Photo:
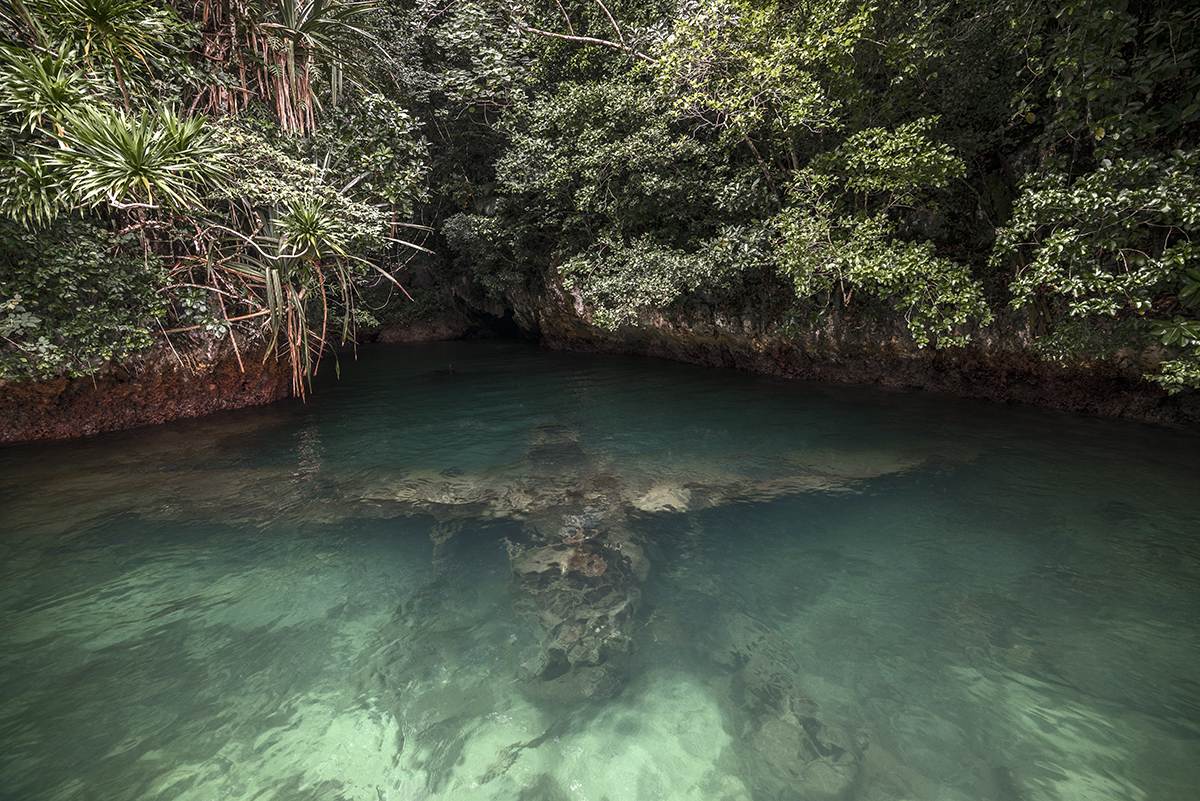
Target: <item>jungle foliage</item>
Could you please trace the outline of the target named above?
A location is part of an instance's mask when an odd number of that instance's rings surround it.
[[[266,339],[268,357],[284,354],[292,366],[295,390],[302,395],[322,355],[334,343],[354,337],[360,292],[382,282],[404,292],[394,273],[406,253],[424,249],[403,231],[424,228],[411,222],[415,204],[423,200],[428,154],[417,123],[405,108],[382,96],[359,66],[377,45],[368,23],[379,9],[359,0],[217,0],[174,7],[149,0],[16,0],[2,21],[7,40],[0,49],[0,209],[9,221],[0,234],[0,324],[4,376],[84,375],[150,345],[153,337],[229,338],[240,360],[239,342]]]
[[[1171,391],[1200,386],[1200,57],[1200,11],[1184,3],[1122,0],[379,0],[205,0],[195,5],[136,0],[12,0],[0,62],[0,203],[10,222],[0,234],[0,324],[6,375],[81,372],[140,347],[152,334],[223,336],[234,327],[281,344],[294,363],[299,387],[328,345],[407,302],[398,279],[418,266],[444,282],[507,299],[561,285],[574,292],[602,326],[633,325],[647,312],[768,293],[805,312],[893,319],[915,347],[960,347],[988,332],[1023,343],[1045,358],[1077,363],[1129,355]],[[93,293],[114,280],[144,303],[70,306],[47,296],[67,260]],[[67,257],[54,242],[80,242],[64,226],[93,232],[90,256]],[[136,335],[77,336],[72,314]]]

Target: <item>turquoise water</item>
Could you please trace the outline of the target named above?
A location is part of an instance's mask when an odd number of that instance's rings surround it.
[[[292,403],[71,443],[0,450],[0,799],[414,801],[418,799],[868,801],[1191,801],[1200,785],[1200,509],[1196,498],[1200,437],[1162,429],[923,396],[815,386],[653,361],[550,353],[514,343],[462,343],[365,351],[305,406]]]

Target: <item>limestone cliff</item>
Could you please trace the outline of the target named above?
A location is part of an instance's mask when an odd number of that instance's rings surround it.
[[[543,291],[519,296],[514,299],[517,320],[550,348],[632,353],[784,377],[938,392],[968,398],[1033,405],[1106,417],[1122,417],[1149,422],[1188,425],[1200,424],[1200,393],[1169,394],[1143,377],[1154,353],[1122,353],[1110,359],[1064,364],[1042,359],[1011,326],[977,333],[972,344],[962,348],[916,348],[897,319],[849,318],[829,313],[799,324],[766,319],[751,306],[734,314],[717,305],[691,302],[671,311],[643,314],[637,323],[612,330],[596,325],[582,300],[560,285]]]

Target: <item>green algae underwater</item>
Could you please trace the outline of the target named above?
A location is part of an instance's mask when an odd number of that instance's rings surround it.
[[[0,450],[0,799],[415,801],[419,799],[810,801],[1191,801],[1200,782],[1200,514],[1196,496],[1200,435],[943,398],[773,380],[646,359],[553,353],[516,343],[479,342],[368,349],[303,405],[290,403],[80,441]]]

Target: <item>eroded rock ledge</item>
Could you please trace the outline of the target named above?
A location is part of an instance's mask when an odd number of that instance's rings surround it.
[[[846,319],[831,313],[793,330],[749,310],[740,313],[698,303],[668,313],[646,313],[637,323],[612,331],[593,324],[582,300],[560,286],[545,291],[512,299],[521,325],[537,332],[543,344],[554,349],[623,353],[651,356],[707,366],[739,369],[762,374],[835,383],[876,385],[893,389],[933,391],[961,397],[1044,407],[1104,417],[1117,417],[1162,424],[1200,426],[1200,392],[1172,396],[1143,378],[1155,357],[1153,353],[1125,353],[1111,359],[1063,366],[1037,357],[1023,332],[982,332],[970,347],[944,350],[914,348],[897,320]]]
[[[240,359],[227,341],[189,350],[175,351],[164,345],[125,364],[110,364],[93,377],[21,381],[0,381],[0,444],[72,438],[207,415],[215,412],[267,404],[292,396],[290,369],[284,358],[265,357],[265,344],[241,344]],[[461,313],[375,331],[369,339],[385,343],[418,343],[461,338],[470,331]]]
[[[219,411],[265,404],[290,396],[289,365],[273,358],[263,359],[262,349],[241,352],[241,366],[231,347],[210,352],[175,355],[168,349],[157,350],[131,366],[111,365],[92,377],[24,382],[0,381],[0,443],[71,438],[204,415]]]
[[[753,314],[732,315],[694,305],[683,313],[646,315],[638,324],[612,331],[593,324],[579,299],[559,288],[510,300],[512,308],[484,308],[484,316],[509,320],[526,335],[553,349],[629,353],[790,378],[933,391],[961,397],[1038,406],[1105,417],[1119,417],[1161,424],[1200,426],[1200,392],[1171,396],[1141,378],[1146,369],[1136,356],[1066,367],[1041,360],[1017,339],[983,335],[970,348],[949,350],[914,349],[894,327],[880,322],[839,320],[833,317],[798,332],[757,320]],[[165,347],[128,366],[110,366],[95,377],[27,382],[0,381],[0,444],[78,437],[274,402],[291,395],[287,365],[243,348],[242,370],[232,349],[182,355],[186,366]],[[386,327],[368,338],[379,343],[410,343],[457,339],[477,333],[468,314],[460,310],[429,321]]]

